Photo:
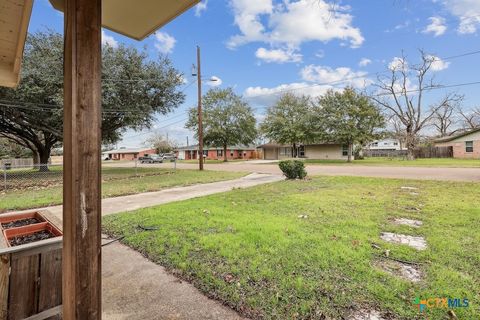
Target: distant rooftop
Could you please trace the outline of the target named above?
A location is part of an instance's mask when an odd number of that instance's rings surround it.
[[[256,150],[256,146],[254,145],[247,145],[249,146],[243,145],[236,145],[232,146],[228,146],[227,149],[232,150]],[[186,146],[176,148],[176,150],[198,150],[199,147],[197,143],[196,145]],[[203,150],[223,150],[223,147],[204,146]]]
[[[437,143],[444,142],[448,142],[456,139],[462,137],[466,136],[470,134],[475,133],[480,131],[480,127],[478,128],[477,128],[465,131],[458,133],[452,134],[452,135],[436,139],[435,138],[435,142],[439,142]]]
[[[118,148],[120,149],[116,149],[108,151],[102,152],[104,154],[120,154],[139,153],[143,151],[150,150],[153,148]]]

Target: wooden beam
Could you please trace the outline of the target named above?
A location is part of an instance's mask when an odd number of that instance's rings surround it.
[[[64,173],[63,230],[64,234],[63,257],[63,319],[101,319],[101,196],[100,179],[101,171],[100,154],[101,134],[101,0],[65,0],[65,60],[64,143]]]

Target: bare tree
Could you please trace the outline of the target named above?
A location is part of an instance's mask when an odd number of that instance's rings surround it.
[[[457,113],[456,110],[458,110],[458,105],[457,107],[459,101],[455,101],[457,105],[451,104],[446,104],[437,109],[434,114],[432,118],[432,124],[438,133],[440,137],[444,137],[450,134],[452,130],[451,130],[453,126],[458,123]],[[461,99],[461,97],[458,98]]]
[[[157,150],[155,151],[160,154],[172,152],[176,147],[175,143],[168,139],[168,134],[165,138],[162,134],[158,132],[154,132],[145,142],[144,144],[148,146],[150,146]]]
[[[432,66],[438,61],[437,58],[420,50],[421,58],[420,64],[409,64],[404,54],[392,62],[388,67],[389,74],[385,76],[379,75],[375,86],[379,89],[379,93],[371,95],[371,98],[381,106],[389,113],[397,118],[401,124],[405,133],[405,142],[408,153],[407,157],[409,161],[415,159],[414,150],[418,144],[420,131],[425,128],[438,110],[447,105],[452,105],[461,98],[456,94],[452,93],[446,94],[441,100],[429,106],[425,105],[424,98],[425,92],[441,86],[434,81]]]
[[[401,151],[405,147],[406,133],[402,123],[396,115],[392,115],[388,120],[388,122],[391,126],[391,130],[389,130],[389,132],[388,136],[395,139],[399,141],[399,146]]]
[[[460,107],[457,109],[462,119],[463,124],[463,128],[468,130],[471,129],[475,129],[479,127],[480,127],[480,107],[474,108],[473,110],[467,111]]]

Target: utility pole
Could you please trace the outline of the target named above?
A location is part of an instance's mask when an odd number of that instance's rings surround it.
[[[203,157],[203,131],[202,108],[202,93],[201,70],[200,48],[198,45],[197,48],[197,73],[198,95],[198,127],[199,157],[198,155],[199,161],[199,170],[203,170],[204,168]]]

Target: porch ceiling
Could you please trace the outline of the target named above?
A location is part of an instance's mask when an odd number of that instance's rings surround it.
[[[0,0],[0,86],[14,87],[18,84],[24,45],[32,8],[33,0]]]
[[[178,0],[172,1],[150,0],[102,0],[102,26],[116,32],[137,40],[142,40],[199,2],[201,0]],[[50,0],[51,3],[57,10],[64,11],[64,0]]]

